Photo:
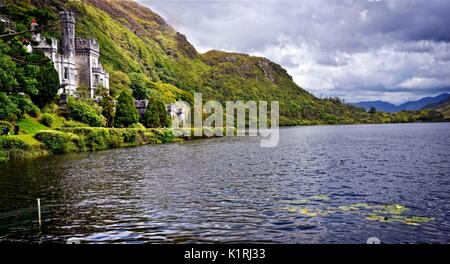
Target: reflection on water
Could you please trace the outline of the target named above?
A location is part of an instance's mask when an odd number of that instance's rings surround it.
[[[102,152],[67,155],[26,162],[17,162],[2,167],[0,173],[0,212],[33,205],[38,196],[44,205],[50,208],[44,219],[42,234],[31,228],[19,228],[0,232],[0,241],[65,242],[68,237],[80,237],[84,243],[128,243],[251,242],[300,243],[364,243],[370,237],[376,236],[386,243],[450,242],[450,123],[430,124],[301,127],[281,129],[280,146],[270,149],[260,147],[258,138],[220,138],[183,143],[112,150]],[[422,220],[412,223],[404,219]]]

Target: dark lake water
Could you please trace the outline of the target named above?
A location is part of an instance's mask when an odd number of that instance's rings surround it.
[[[67,155],[5,165],[0,169],[0,212],[33,206],[39,196],[44,209],[42,231],[37,230],[35,222],[0,226],[0,242],[65,242],[68,238],[77,237],[84,243],[168,243],[232,242],[311,243],[365,243],[369,237],[378,237],[383,243],[450,243],[450,123],[414,124],[298,127],[281,129],[280,144],[275,148],[259,148],[259,138],[220,138],[173,144],[111,150],[102,152]]]

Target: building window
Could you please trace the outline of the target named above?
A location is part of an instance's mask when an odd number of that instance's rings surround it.
[[[67,80],[69,79],[69,69],[70,68],[66,67],[64,69],[64,79]]]
[[[94,75],[94,82],[96,86],[99,82],[99,75],[95,74],[97,75]]]

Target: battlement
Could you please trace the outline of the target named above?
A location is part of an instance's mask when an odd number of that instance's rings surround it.
[[[97,40],[92,38],[87,39],[77,38],[75,40],[75,46],[77,50],[83,49],[87,49],[99,52],[99,44]]]
[[[55,38],[46,39],[44,38],[40,38],[34,37],[33,40],[34,41],[36,42],[35,48],[38,49],[49,49],[58,50],[58,40]]]
[[[61,88],[58,93],[66,93],[69,95],[76,95],[79,85],[86,85],[90,90],[91,99],[95,97],[95,89],[100,85],[109,90],[109,74],[103,68],[99,60],[100,52],[98,40],[92,38],[84,39],[75,37],[76,29],[76,17],[74,13],[70,11],[60,12],[61,34],[61,38],[60,42],[53,38],[51,39],[42,38],[38,32],[32,32],[32,49],[36,49],[42,51],[53,63],[55,68],[58,73],[61,86],[66,84],[65,88]],[[30,26],[32,31],[39,27],[37,20],[33,19]],[[1,22],[4,23],[5,18],[0,15]],[[60,51],[58,54],[58,46]]]
[[[63,11],[59,13],[61,21],[61,22],[66,23],[76,24],[75,23],[75,14],[73,12],[69,11]]]

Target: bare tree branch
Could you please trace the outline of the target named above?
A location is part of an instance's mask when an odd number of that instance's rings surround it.
[[[4,38],[8,37],[15,36],[27,33],[33,33],[41,31],[44,27],[45,26],[42,26],[37,29],[29,30],[18,32],[11,33],[2,35],[0,35],[0,38]]]

